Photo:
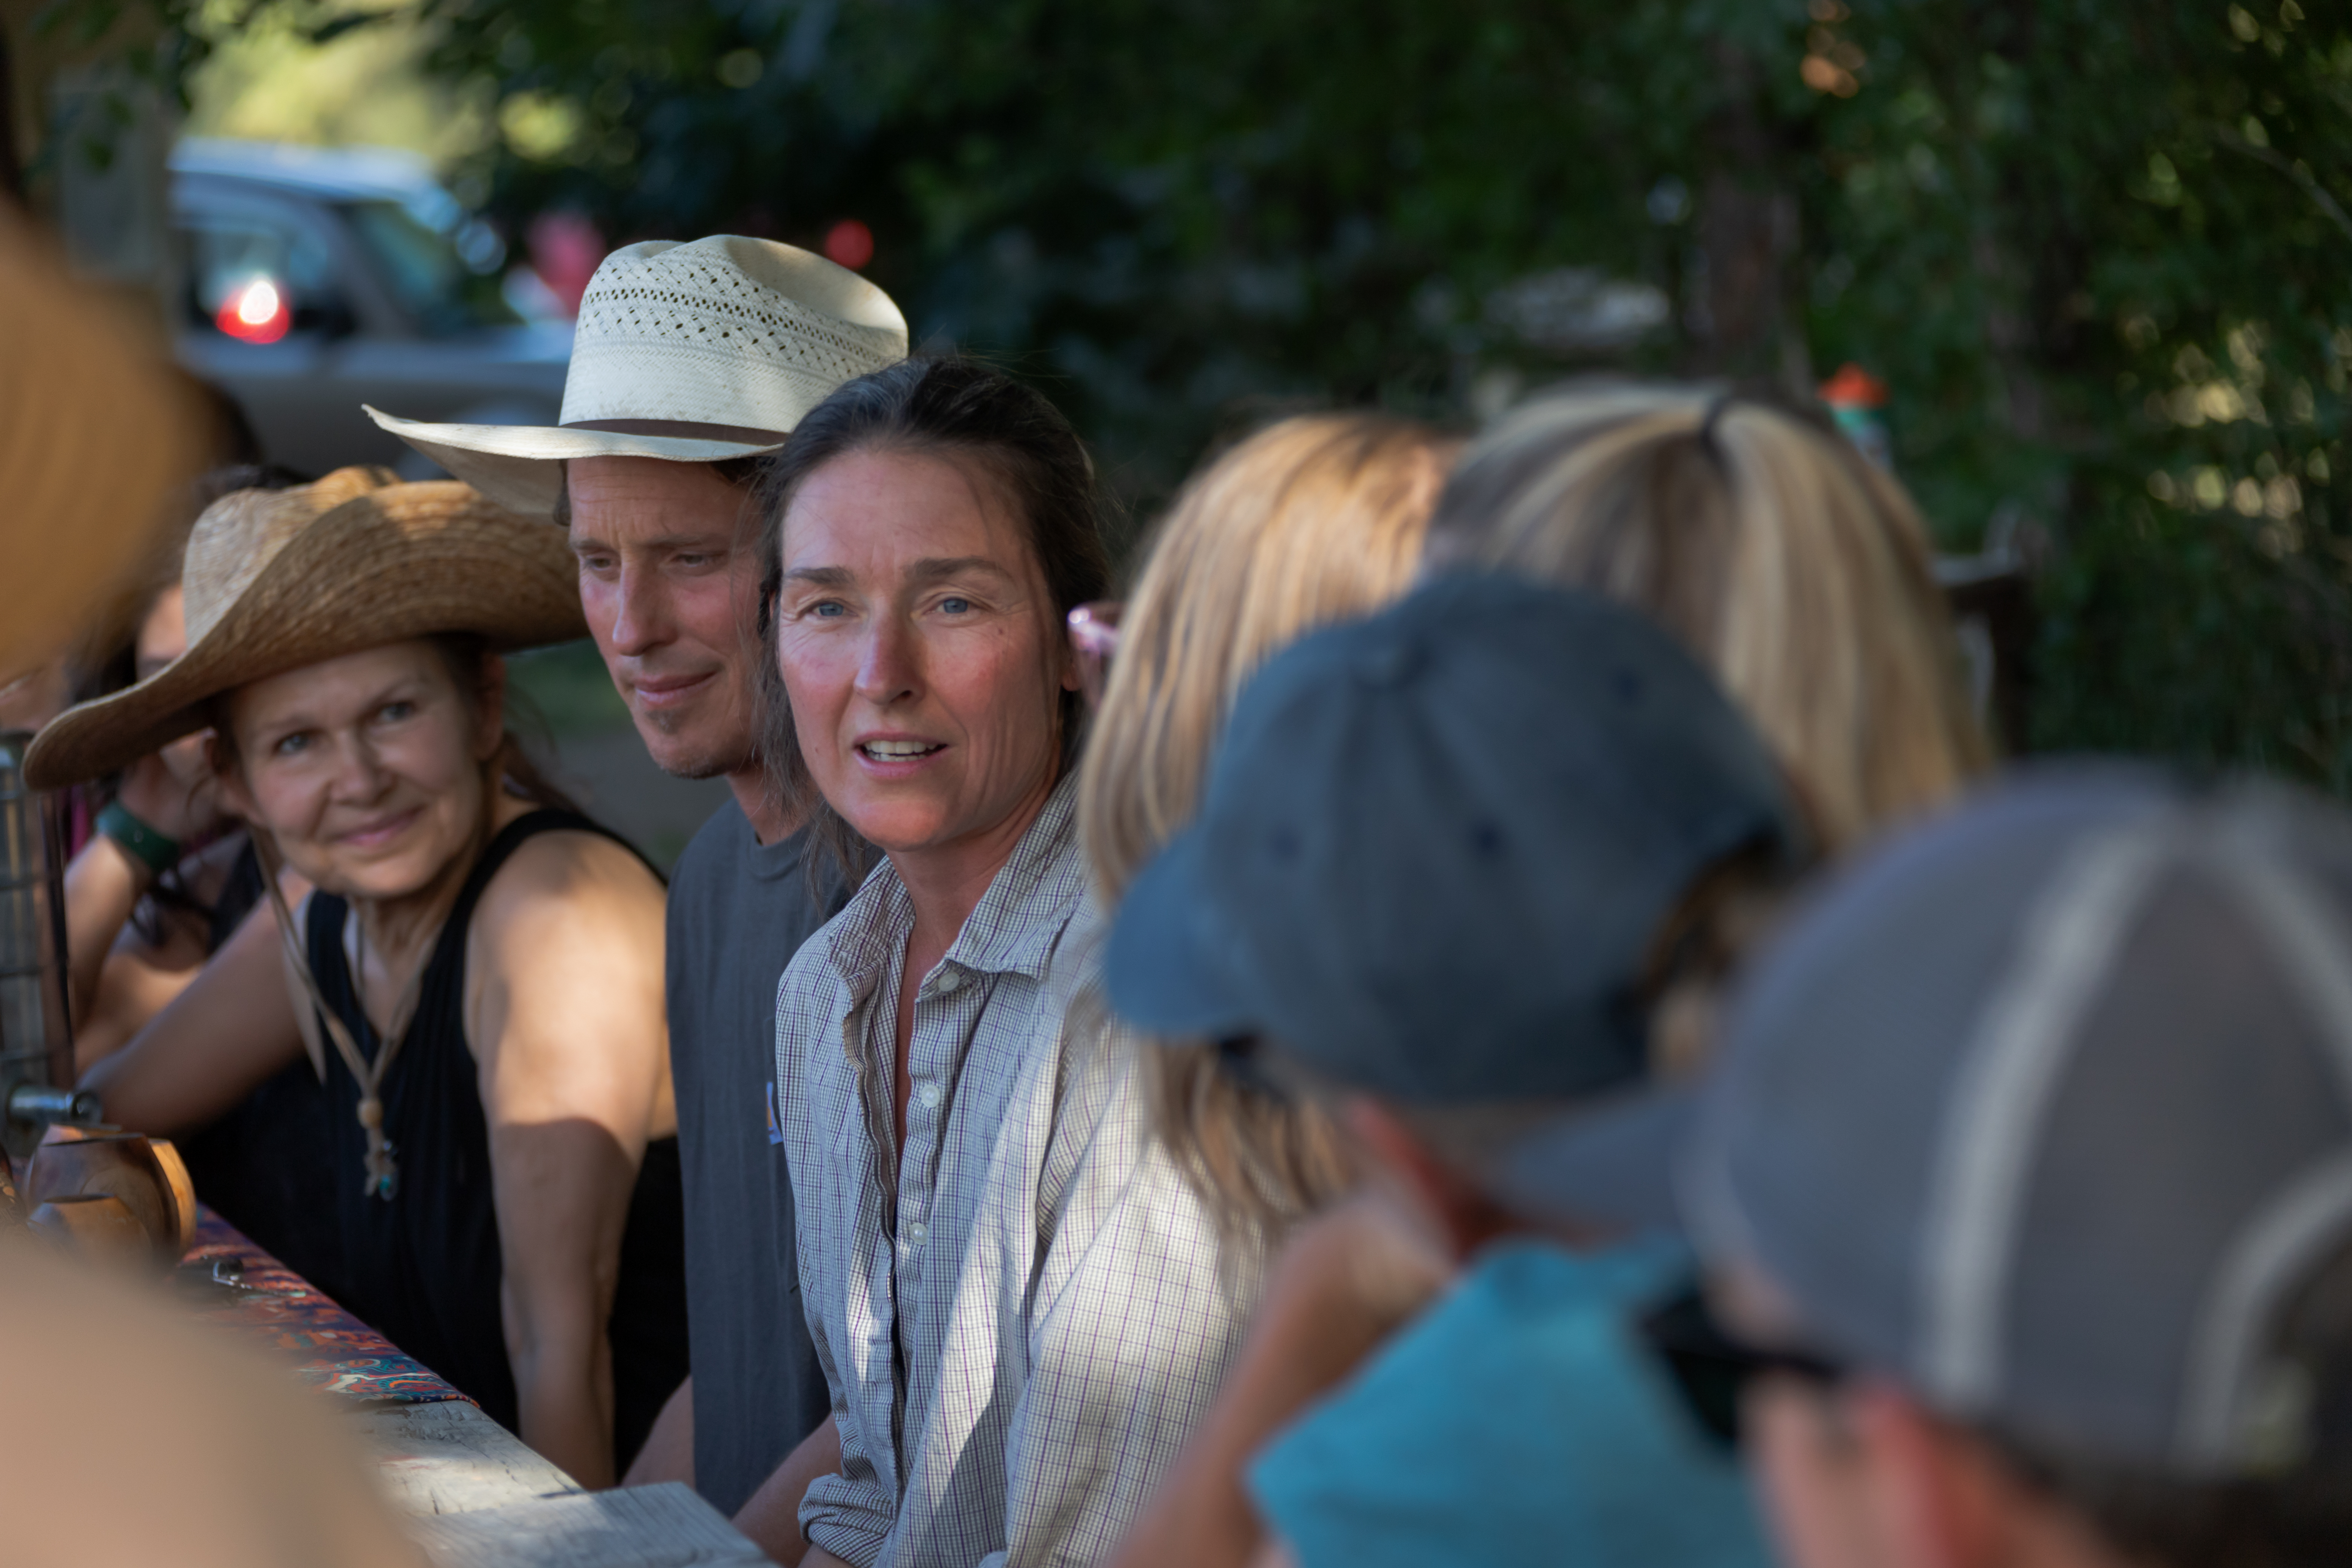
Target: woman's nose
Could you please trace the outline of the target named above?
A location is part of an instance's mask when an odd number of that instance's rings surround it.
[[[919,693],[920,660],[917,637],[904,620],[895,616],[877,617],[865,639],[856,678],[856,695],[877,707],[904,701]]]
[[[337,793],[347,800],[367,801],[380,794],[388,775],[374,747],[364,738],[353,737],[339,746],[339,763],[334,781]]]

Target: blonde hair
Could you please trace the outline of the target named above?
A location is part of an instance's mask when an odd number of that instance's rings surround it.
[[[1234,698],[1261,664],[1307,631],[1376,610],[1407,591],[1418,570],[1429,519],[1456,444],[1428,427],[1382,416],[1294,416],[1236,446],[1189,482],[1160,526],[1124,611],[1119,647],[1082,755],[1077,803],[1079,832],[1105,900],[1114,905],[1139,868],[1193,818]],[[1318,1110],[1286,1106],[1233,1081],[1207,1043],[1153,1042],[1143,1058],[1157,1133],[1228,1232],[1272,1233],[1349,1184],[1336,1131]]]
[[[1828,851],[1839,851],[1878,827],[1940,804],[1989,763],[1989,748],[1966,700],[1958,646],[1933,573],[1926,527],[1904,489],[1840,438],[1778,408],[1693,388],[1617,384],[1573,388],[1538,399],[1507,416],[1468,449],[1446,488],[1429,537],[1433,563],[1496,566],[1626,600],[1659,618],[1715,673],[1777,752]]]

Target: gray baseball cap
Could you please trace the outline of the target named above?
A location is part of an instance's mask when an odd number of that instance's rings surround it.
[[[1110,1001],[1132,1024],[1169,1037],[1271,1036],[1285,1055],[1333,1079],[1411,1103],[1448,1104],[1580,1096],[1638,1079],[1646,1064],[1647,1020],[1637,984],[1659,926],[1705,871],[1744,850],[1783,857],[1800,838],[1775,759],[1730,701],[1665,629],[1621,603],[1502,575],[1441,577],[1376,616],[1311,635],[1267,663],[1238,700],[1195,823],[1143,869],[1125,894],[1104,957]]]
[[[1733,1004],[1716,1072],[1694,1095],[1653,1100],[1533,1140],[1506,1163],[1523,1205],[1590,1219],[1643,1220],[1670,1190],[1704,1258],[1752,1264],[1785,1292],[1822,1349],[1895,1377],[1945,1413],[2085,1455],[2194,1477],[2257,1474],[2352,1459],[2352,815],[2274,783],[2195,784],[2154,768],[2080,764],[2021,776],[1860,864],[1794,920]]]

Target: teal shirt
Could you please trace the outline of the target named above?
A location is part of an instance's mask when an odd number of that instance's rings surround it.
[[[1421,1568],[1444,1563],[1589,1568],[1769,1568],[1771,1562],[1749,1489],[1736,1459],[1700,1432],[1671,1381],[1638,1338],[1637,1317],[1689,1277],[1689,1256],[1675,1244],[1644,1241],[1587,1256],[1517,1241],[1485,1253],[1464,1280],[1337,1393],[1271,1443],[1247,1477],[1258,1508],[1305,1568]]]

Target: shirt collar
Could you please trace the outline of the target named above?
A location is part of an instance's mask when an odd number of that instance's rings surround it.
[[[1063,777],[964,923],[943,960],[973,972],[1043,977],[1070,915],[1086,895],[1087,878],[1076,835],[1076,773]],[[834,969],[855,987],[901,952],[914,920],[911,898],[885,856],[830,929],[828,955]]]
[[[1010,859],[965,922],[946,958],[974,972],[995,973],[1018,973],[1034,979],[1042,978],[1070,916],[1085,895],[1087,879],[1076,835],[1076,779],[1074,771],[1061,778]]]

